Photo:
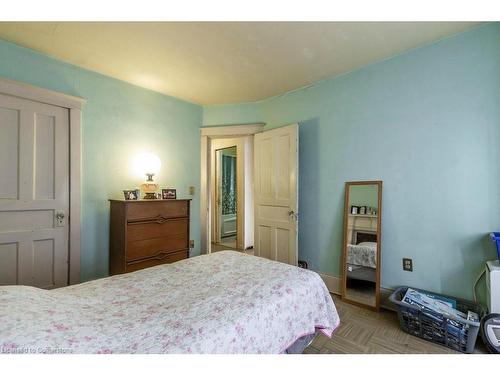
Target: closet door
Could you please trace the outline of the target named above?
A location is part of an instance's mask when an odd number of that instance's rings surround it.
[[[255,255],[297,266],[298,258],[298,243],[297,239],[298,227],[298,124],[294,124],[261,133],[255,135],[254,144],[255,192],[254,237],[254,247]]]
[[[63,108],[0,94],[0,285],[18,284],[49,288],[64,286],[68,284],[68,230],[69,194],[69,111]]]

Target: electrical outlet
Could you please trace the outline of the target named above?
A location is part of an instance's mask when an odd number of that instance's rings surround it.
[[[193,186],[189,186],[189,195],[194,195],[195,193],[195,187]]]
[[[403,270],[406,271],[412,272],[413,270],[412,259],[410,258],[403,258]]]
[[[190,248],[194,248],[195,244],[194,240],[190,240],[189,245]]]

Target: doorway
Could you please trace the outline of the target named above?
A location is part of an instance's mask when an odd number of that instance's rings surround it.
[[[237,198],[238,194],[237,177],[237,146],[232,146],[225,148],[216,150],[216,167],[215,171],[216,185],[216,205],[217,213],[215,223],[216,233],[215,244],[222,249],[237,249],[237,238],[238,234],[237,215]]]
[[[236,250],[242,251],[266,258],[290,264],[297,265],[298,257],[298,123],[263,131],[263,124],[244,125],[201,128],[201,187],[200,191],[201,243],[202,254],[208,254],[218,250],[220,233],[216,220],[221,221],[215,195],[219,191],[216,179],[217,151],[236,146]]]
[[[253,176],[252,169],[248,166],[251,156],[248,152],[251,145],[245,137],[233,137],[229,138],[213,139],[211,143],[210,156],[210,185],[211,189],[210,196],[210,244],[213,251],[230,250],[243,251],[249,247],[253,246],[253,235],[250,229],[253,225],[253,190],[251,186]]]

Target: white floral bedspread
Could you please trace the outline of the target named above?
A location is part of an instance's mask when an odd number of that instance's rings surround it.
[[[346,245],[348,249],[347,256],[347,263],[353,265],[363,266],[365,267],[376,268],[377,254],[377,243],[369,242],[364,242],[357,245],[351,244]]]
[[[49,291],[27,286],[0,286],[0,352],[7,353],[268,353],[281,353],[300,337],[319,330],[330,336],[339,323],[339,318],[332,300],[324,283],[316,273],[296,267],[230,251],[223,251],[134,272]]]

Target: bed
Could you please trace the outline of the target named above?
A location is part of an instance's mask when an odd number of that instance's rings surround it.
[[[376,273],[375,273],[377,258],[377,243],[367,241],[365,242],[361,242],[355,245],[351,244],[347,244],[347,270],[349,278],[354,279],[375,282]]]
[[[0,286],[0,351],[4,353],[278,353],[295,352],[309,343],[316,332],[330,336],[339,324],[339,318],[330,294],[319,275],[311,271],[261,258],[232,251],[224,251],[200,256],[169,264],[53,290],[45,290],[24,286]]]

